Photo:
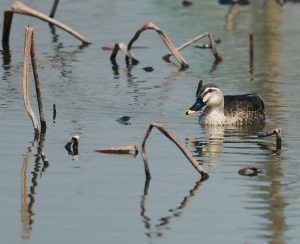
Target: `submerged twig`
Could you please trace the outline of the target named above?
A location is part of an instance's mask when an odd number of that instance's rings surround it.
[[[222,57],[221,56],[218,52],[217,48],[216,47],[216,43],[212,36],[209,32],[206,32],[202,34],[194,37],[190,40],[179,46],[176,50],[179,51],[189,46],[195,42],[199,40],[205,38],[203,37],[207,37],[209,38],[212,51],[215,58],[215,62],[219,63],[220,62],[222,61]],[[173,54],[172,53],[168,53],[162,57],[166,62],[170,62],[170,58]]]
[[[196,160],[192,157],[185,147],[176,139],[174,135],[164,129],[164,128],[161,124],[153,123],[151,124],[150,124],[146,132],[142,143],[142,147],[141,152],[144,163],[146,178],[148,180],[152,179],[151,178],[148,162],[146,154],[145,145],[146,147],[146,142],[153,128],[156,128],[163,134],[173,142],[176,144],[176,145],[181,151],[189,161],[192,165],[201,175],[204,181],[205,180],[209,177],[209,176]]]
[[[264,137],[271,136],[275,134],[276,136],[276,150],[280,150],[281,148],[282,136],[282,132],[281,128],[277,128],[275,129],[274,129],[270,131],[266,132],[262,132],[258,133],[257,137]]]
[[[85,45],[91,44],[91,42],[82,36],[77,32],[60,22],[44,14],[25,5],[20,2],[17,1],[9,8],[4,11],[4,23],[2,39],[3,46],[8,45],[9,41],[10,32],[13,15],[15,13],[31,16],[40,19],[56,26],[67,32],[72,35],[76,38],[78,39]]]
[[[49,17],[54,18],[56,11],[59,1],[60,0],[54,0],[54,2],[50,13]]]

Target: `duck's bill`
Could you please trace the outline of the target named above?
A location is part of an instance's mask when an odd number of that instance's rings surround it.
[[[205,103],[201,101],[196,101],[195,104],[186,111],[186,115],[190,115],[202,109],[205,105]]]

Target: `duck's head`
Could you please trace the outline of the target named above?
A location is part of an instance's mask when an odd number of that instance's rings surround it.
[[[196,95],[197,98],[195,104],[186,111],[186,115],[188,115],[192,114],[206,106],[211,109],[219,108],[223,110],[224,104],[224,97],[222,92],[218,86],[214,84],[209,84],[202,86],[202,80],[200,80],[198,86],[197,90]]]

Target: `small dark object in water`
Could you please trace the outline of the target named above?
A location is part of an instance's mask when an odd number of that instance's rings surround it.
[[[187,0],[183,0],[185,1],[182,1],[182,5],[184,6],[188,6],[192,5],[192,1]]]
[[[251,167],[246,167],[239,170],[238,173],[243,176],[247,176],[251,177],[256,176],[260,173],[264,172],[263,171],[255,166],[249,166]]]
[[[153,67],[149,66],[148,67],[144,67],[143,70],[147,72],[153,72],[154,71]]]
[[[53,104],[53,121],[55,124],[56,114],[57,114],[56,110],[56,106],[57,105]]]
[[[208,48],[212,48],[211,44],[201,44],[194,46],[197,48],[204,48],[202,49]],[[218,39],[214,40],[216,44],[217,44],[221,43],[221,39]]]
[[[248,0],[219,0],[219,3],[223,5],[233,4],[246,5],[250,4],[250,1]]]
[[[119,118],[116,120],[116,121],[121,124],[124,125],[130,125],[132,124],[128,121],[132,118],[129,116],[123,116]]]
[[[80,137],[79,135],[75,135],[73,136],[72,136],[65,146],[65,148],[69,154],[75,156],[73,155],[78,155],[78,148]]]

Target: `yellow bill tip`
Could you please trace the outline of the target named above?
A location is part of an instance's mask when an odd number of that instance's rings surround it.
[[[186,115],[190,115],[196,112],[197,111],[193,110],[190,109],[186,111]]]

